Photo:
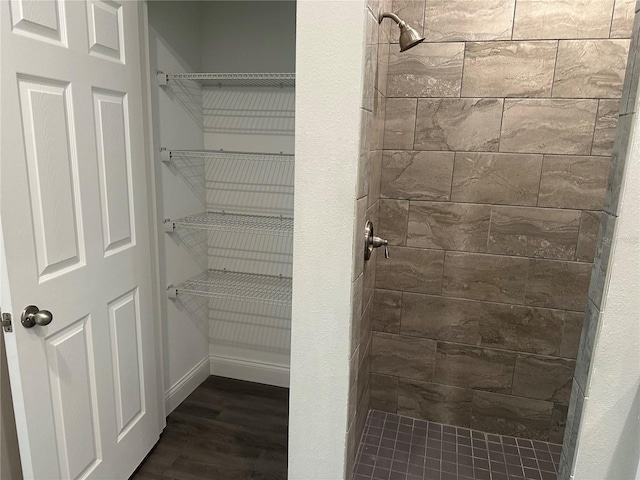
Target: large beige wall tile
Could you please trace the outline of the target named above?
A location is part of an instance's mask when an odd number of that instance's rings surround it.
[[[479,324],[479,330],[481,338],[481,345],[488,347],[547,355],[557,355],[559,351],[564,322],[564,312],[557,310],[528,307],[485,302],[477,302],[478,306],[476,314]]]
[[[386,96],[387,88],[388,67],[390,51],[390,44],[386,42],[380,42],[378,45],[378,62],[376,80],[375,87],[381,94]]]
[[[387,198],[421,200],[449,200],[454,159],[454,152],[427,152],[405,151],[384,151],[382,163],[381,192],[382,198]]]
[[[464,43],[459,43],[442,43],[434,44],[424,43],[417,45],[409,50],[401,53],[398,45],[392,45],[389,58],[388,70],[387,97],[460,97],[464,54]]]
[[[590,154],[598,102],[597,100],[557,99],[506,99],[505,103],[500,142],[500,152],[576,154]]]
[[[640,45],[640,22],[634,22],[633,31],[632,30],[630,49],[633,52],[627,60],[627,66],[628,72],[625,76],[625,80],[623,84],[623,91],[621,99],[621,114],[635,113],[637,110],[637,90],[640,79],[640,48],[637,47]]]
[[[427,42],[432,42],[466,40],[495,40],[511,38],[515,0],[427,0],[426,4],[424,34]]]
[[[590,210],[602,210],[606,188],[607,178],[611,162],[609,157],[579,156],[565,156],[545,155],[541,178],[538,205],[546,207],[571,208]]]
[[[627,162],[631,160],[631,148],[632,142],[627,141],[629,140],[632,130],[636,125],[637,115],[620,115],[618,122],[616,138],[614,142],[613,153],[611,157],[611,166],[607,181],[604,210],[609,213],[614,214],[618,214],[620,205],[620,199],[622,190],[623,178]]]
[[[576,260],[592,263],[594,260],[597,242],[597,236],[599,228],[601,212],[597,211],[583,211],[582,213],[580,230],[576,254]]]
[[[516,354],[509,352],[450,343],[438,342],[434,381],[441,384],[498,392],[511,393],[511,384],[516,358]]]
[[[610,35],[611,38],[630,38],[632,33],[635,10],[634,8],[636,3],[636,0],[615,0],[615,3]]]
[[[401,315],[401,334],[473,345],[479,345],[481,341],[479,331],[478,312],[479,302],[469,300],[430,295],[403,293],[403,307]]]
[[[371,153],[370,148],[370,144],[372,133],[372,125],[373,117],[372,113],[364,109],[361,109],[360,142],[358,169],[358,181],[357,198],[360,199],[368,194],[370,179],[370,157]]]
[[[474,390],[411,380],[400,379],[398,383],[398,414],[440,423],[465,427],[470,426],[471,402]]]
[[[366,196],[356,200],[355,211],[356,215],[354,224],[354,240],[353,249],[354,261],[353,280],[357,279],[364,271],[364,257],[361,243],[355,240],[357,238],[361,235],[363,226],[366,221],[367,204],[367,200]]]
[[[416,116],[416,106],[417,100],[412,98],[387,98],[385,108],[383,142],[385,149],[413,149],[414,135]]]
[[[362,108],[372,112],[375,94],[375,84],[376,70],[378,63],[377,55],[378,53],[378,48],[377,44],[370,44],[365,46],[364,52],[363,93]]]
[[[592,265],[586,263],[570,262],[538,259],[533,261],[533,264],[528,273],[525,300],[527,305],[570,310],[575,311],[585,311],[587,303],[587,294]]]
[[[557,402],[568,406],[572,380],[576,362],[573,360],[530,355],[519,355],[516,364],[513,381],[513,388],[512,395]]]
[[[603,40],[567,40],[559,42],[556,69],[553,88],[553,97],[568,98],[617,98],[621,96],[630,41],[602,39]]]
[[[409,200],[380,199],[379,224],[374,232],[374,234],[388,241],[390,245],[398,245],[402,246],[406,245],[407,227],[407,220],[409,208]]]
[[[517,205],[536,205],[543,156],[539,155],[487,153],[460,153],[456,153],[451,196],[451,201]]]
[[[415,139],[415,150],[482,151],[497,151],[500,133],[500,125],[503,103],[503,99],[477,98],[453,99],[442,98],[438,99],[418,99]]]
[[[526,273],[530,260],[526,258],[479,254],[452,252],[446,252],[445,257],[444,274],[442,290],[444,295],[465,298],[515,304],[522,304],[524,298]]]
[[[410,204],[407,231],[407,246],[475,252],[486,252],[490,218],[491,214],[491,206],[465,203],[435,202],[424,202],[412,201]]]
[[[371,395],[369,408],[387,412],[396,413],[397,409],[397,400],[398,378],[393,376],[382,375],[374,373],[371,373],[370,384],[370,395]]]
[[[369,164],[369,181],[367,198],[368,202],[368,207],[371,207],[380,197],[380,190],[383,150],[376,150],[370,152]]]
[[[603,100],[599,100],[599,105],[597,115],[591,154],[593,155],[608,156],[612,155],[616,129],[620,110],[620,103],[618,99],[610,100]]]
[[[599,228],[598,237],[604,240],[597,243],[592,273],[590,280],[588,295],[591,303],[593,303],[595,308],[601,309],[607,277],[607,273],[612,258],[611,254],[613,249],[612,240],[616,223],[616,217],[608,213],[602,212]]]
[[[534,41],[530,42],[512,41],[493,42],[467,43],[465,52],[464,65],[464,80],[462,86],[462,97],[551,97],[557,46],[557,41]]]
[[[393,0],[392,7],[392,11],[420,33],[422,33],[424,24],[425,0]],[[399,29],[394,23],[389,20],[384,21],[391,23],[391,29],[390,42],[398,44],[399,38]]]
[[[383,141],[385,125],[386,105],[386,97],[376,90],[374,97],[373,115],[372,122],[370,139],[369,140],[370,150],[381,150],[383,147]]]
[[[541,208],[502,206],[495,206],[492,211],[491,218],[491,224],[488,249],[489,253],[568,260],[573,260],[576,252],[581,216],[581,212],[576,210],[545,209]]]
[[[430,340],[384,333],[373,332],[371,367],[373,373],[391,375],[405,378],[428,381],[433,379],[437,342]]]
[[[376,289],[373,298],[373,308],[371,313],[372,317],[372,327],[374,331],[380,331],[390,333],[400,333],[400,325],[402,305],[402,299],[403,293],[395,291]]]
[[[442,276],[444,252],[440,251],[401,247],[393,247],[389,258],[380,261],[377,267],[376,288],[422,293],[440,293],[442,286]]]
[[[473,396],[472,407],[471,427],[483,431],[488,431],[505,435],[523,437],[534,440],[548,440],[554,403],[545,401],[523,398],[489,392],[476,391]]]
[[[560,356],[567,358],[575,359],[577,356],[584,322],[585,314],[580,312],[565,312],[565,319],[560,352]]]
[[[547,355],[559,355],[564,323],[564,312],[557,310],[536,308],[430,295],[403,293],[401,322],[401,334],[452,342]],[[573,341],[568,335],[567,342]]]
[[[614,0],[517,0],[514,20],[513,39],[566,39],[589,38],[608,38],[613,11]]]
[[[351,330],[350,334],[351,338],[351,353],[353,354],[359,346],[360,336],[360,330],[362,317],[363,307],[362,303],[363,299],[363,275],[359,275],[356,280],[352,284],[352,311]]]

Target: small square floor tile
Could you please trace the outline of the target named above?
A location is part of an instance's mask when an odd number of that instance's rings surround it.
[[[366,421],[352,480],[555,480],[562,445],[505,436],[430,422],[378,411],[371,411]]]

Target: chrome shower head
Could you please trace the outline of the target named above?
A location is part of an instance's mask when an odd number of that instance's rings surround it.
[[[384,12],[379,18],[379,23],[381,23],[384,18],[390,18],[395,21],[400,29],[400,35],[399,39],[400,51],[403,52],[424,41],[425,39],[417,31],[402,20],[395,14],[390,12]]]

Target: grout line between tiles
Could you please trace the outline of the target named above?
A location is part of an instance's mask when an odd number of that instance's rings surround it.
[[[611,37],[613,29],[613,22],[615,14],[615,8],[618,0],[614,0],[612,3],[612,7],[609,32],[608,38],[610,39],[613,37]]]
[[[552,80],[550,96],[552,98],[556,98],[553,96],[553,92],[555,88],[555,83],[557,71],[558,58],[559,54],[560,46],[560,40],[557,40],[556,50],[556,54],[554,64],[553,76]]]
[[[510,38],[513,42],[514,38],[516,25],[516,13],[518,4],[518,0],[514,0],[514,4],[511,29],[511,34]]]
[[[595,140],[595,135],[597,127],[598,121],[598,115],[600,111],[600,99],[598,99],[598,102],[595,114],[594,123],[591,142],[590,153],[591,155],[593,152],[593,148]]]
[[[463,52],[462,65],[460,81],[460,88],[459,92],[458,97],[462,98],[463,89],[464,81],[464,76],[466,61],[467,46],[467,42],[463,42]]]
[[[414,118],[413,138],[412,145],[412,149],[416,150],[415,149],[416,136],[417,128],[417,123],[418,109],[418,105],[419,99],[415,97],[416,103],[416,112]]]
[[[493,217],[493,212],[495,205],[491,205],[489,222],[487,236],[486,247],[487,253],[489,250],[491,235],[491,229]]]

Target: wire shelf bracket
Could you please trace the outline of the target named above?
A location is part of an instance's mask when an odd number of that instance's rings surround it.
[[[159,86],[167,86],[173,81],[177,81],[186,80],[198,82],[203,86],[234,87],[295,87],[295,73],[165,73],[159,70],[157,73],[157,81]]]
[[[171,164],[173,159],[181,157],[211,159],[225,159],[241,161],[287,162],[293,162],[295,158],[293,154],[278,153],[250,152],[246,152],[222,150],[170,150],[165,147],[160,147],[160,158],[163,163]]]
[[[292,295],[292,281],[291,277],[256,274],[211,269],[176,286],[170,284],[167,289],[167,298],[176,299],[183,295],[189,295],[213,298],[224,300],[240,300],[255,303],[274,305],[290,306]]]
[[[226,232],[244,233],[279,236],[291,236],[293,232],[293,218],[281,216],[271,216],[240,214],[223,212],[207,212],[183,217],[175,220],[167,219],[164,222],[165,232],[170,233],[175,232],[176,228],[184,228]]]

